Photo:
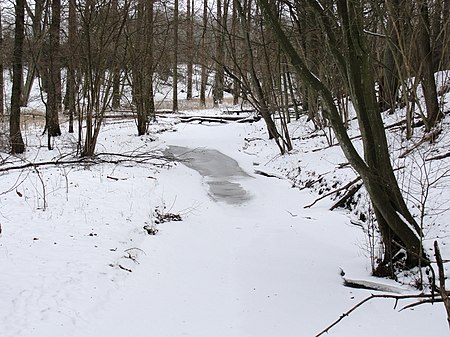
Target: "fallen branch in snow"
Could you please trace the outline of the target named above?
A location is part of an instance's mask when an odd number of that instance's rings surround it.
[[[244,113],[248,114],[251,113],[255,113],[255,109],[241,109],[237,110],[223,110],[222,112],[225,114],[232,114],[241,115],[239,114]]]
[[[119,264],[118,267],[123,270],[131,273],[132,271],[132,270],[122,266],[122,265]]]
[[[229,122],[228,121],[222,118],[203,117],[194,116],[192,117],[184,118],[180,118],[180,121],[183,123],[188,123],[196,121],[199,121],[200,123],[205,122],[213,122],[220,123],[224,124]]]
[[[258,141],[265,141],[265,139],[258,137],[254,137],[250,138],[245,138],[243,139],[247,142]]]
[[[445,277],[442,257],[441,256],[437,241],[435,241],[434,244],[435,254],[439,275],[439,282],[438,293],[435,292],[436,287],[433,280],[432,292],[428,294],[426,293],[405,295],[381,294],[372,294],[355,305],[351,309],[344,313],[336,320],[333,323],[316,335],[318,337],[329,332],[329,330],[335,326],[346,317],[365,303],[375,298],[388,298],[395,299],[394,309],[396,309],[399,300],[410,299],[422,299],[417,302],[407,305],[400,309],[401,311],[415,307],[424,304],[431,304],[443,302],[447,313],[447,320],[450,329],[450,291],[446,290],[445,285]],[[368,289],[379,290],[379,289],[384,290],[385,285],[379,285],[373,282],[349,280],[344,278],[344,285],[355,287],[359,287],[363,286]]]
[[[344,284],[344,286],[351,288],[363,289],[370,290],[380,291],[385,292],[401,294],[404,289],[399,288],[391,285],[381,283],[368,280],[356,279],[346,278],[348,277],[343,276]]]
[[[260,117],[254,116],[249,116],[245,117],[239,116],[179,116],[181,122],[187,123],[196,121],[203,122],[215,122],[219,123],[236,122],[240,123],[249,122],[249,123],[257,121],[261,118]]]
[[[22,170],[28,168],[35,168],[45,166],[74,165],[72,164],[94,164],[107,163],[118,164],[127,162],[131,162],[140,164],[149,162],[155,160],[163,161],[163,163],[152,162],[152,165],[159,166],[164,166],[167,162],[174,161],[169,157],[148,152],[142,153],[131,153],[99,153],[91,157],[86,157],[64,160],[58,159],[49,161],[37,162],[30,162],[20,165],[14,166],[0,167],[0,173],[17,170]]]
[[[354,311],[370,300],[377,298],[382,298],[395,299],[395,304],[393,309],[396,309],[399,300],[409,299],[426,298],[427,302],[426,303],[430,303],[439,302],[439,298],[437,298],[432,301],[430,301],[434,295],[430,294],[414,294],[404,295],[382,294],[372,294],[359,302],[350,309],[344,313],[336,320],[334,322],[319,333],[315,336],[317,337],[321,336],[328,332],[335,326],[340,323],[343,319],[347,317]],[[421,301],[418,303],[425,303]],[[404,310],[406,307],[400,310]]]
[[[347,189],[353,185],[361,179],[361,178],[359,175],[358,177],[351,181],[345,185],[328,193],[325,194],[318,198],[312,203],[308,205],[304,206],[304,208],[309,208],[316,204],[319,201],[323,199],[340,191]],[[340,201],[343,199],[347,200],[348,198],[344,198],[349,194],[347,193],[344,197],[340,199]],[[337,203],[329,210],[332,210],[337,207]],[[360,183],[358,189],[363,185],[361,184]],[[353,194],[357,192],[355,190],[355,192]]]
[[[256,170],[255,168],[254,173],[265,177],[267,177],[280,179],[284,179],[284,178],[280,176],[275,174],[262,171],[260,170]]]
[[[345,195],[341,198],[333,205],[330,207],[330,211],[331,211],[339,207],[343,207],[348,200],[354,196],[363,185],[363,183],[359,183],[361,184],[354,185],[350,187]]]
[[[115,181],[123,180],[127,180],[127,178],[119,178],[111,176],[107,176],[107,178]]]

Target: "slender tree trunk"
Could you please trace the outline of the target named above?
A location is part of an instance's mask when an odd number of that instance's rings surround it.
[[[217,12],[216,23],[216,40],[215,63],[215,77],[214,84],[213,97],[214,107],[218,107],[222,103],[223,99],[224,83],[224,42],[224,20],[223,18],[225,14],[221,11],[225,8],[225,2],[228,0],[223,0],[224,2],[222,5],[222,0],[217,0],[216,7]]]
[[[417,45],[419,59],[421,62],[421,71],[420,73],[422,86],[427,112],[425,124],[426,129],[429,131],[443,116],[440,112],[437,97],[436,82],[435,84],[433,61],[433,52],[430,39],[430,23],[428,11],[428,6],[425,1],[421,1],[419,8],[420,15],[419,24],[419,32],[418,47]]]
[[[74,116],[76,113],[76,81],[75,76],[76,68],[75,64],[77,63],[76,58],[78,54],[76,50],[77,48],[76,36],[77,32],[76,13],[76,0],[69,0],[68,39],[69,48],[71,53],[72,57],[69,58],[68,63],[67,88],[67,98],[69,118],[69,133],[74,133]]]
[[[195,44],[193,34],[193,23],[194,19],[193,15],[194,11],[194,0],[187,0],[186,2],[187,8],[186,12],[187,18],[187,50],[187,91],[186,100],[192,100],[193,80],[193,52]]]
[[[204,0],[203,7],[203,18],[202,31],[202,35],[201,44],[202,42],[201,51],[202,58],[201,71],[201,78],[200,99],[200,103],[201,107],[206,107],[206,97],[207,75],[207,61],[206,42],[206,38],[208,18],[207,17],[208,1]]]
[[[237,0],[233,0],[232,19],[232,26],[231,31],[232,35],[231,40],[231,47],[232,49],[231,53],[233,54],[237,61],[236,63],[240,61],[241,50],[239,41],[237,37],[238,16],[236,2]],[[233,104],[236,105],[239,103],[240,91],[240,82],[238,77],[233,80]],[[237,69],[237,65],[235,63],[234,67],[235,69],[234,73],[238,73]]]
[[[120,89],[120,66],[117,55],[113,55],[113,62],[112,69],[113,73],[112,102],[112,109],[116,110],[119,109],[120,105],[121,94]],[[118,7],[118,0],[112,0],[111,2],[112,20],[118,22],[119,18]]]
[[[173,31],[174,29],[173,36],[173,83],[172,87],[173,93],[173,111],[177,113],[179,109],[178,104],[178,42],[179,10],[179,4],[178,0],[175,0],[174,5],[174,26]]]
[[[48,137],[48,148],[51,149],[51,137],[61,136],[61,131],[59,123],[59,112],[61,93],[61,77],[60,52],[59,54],[60,46],[60,37],[59,33],[60,27],[60,22],[61,14],[60,16],[61,5],[60,0],[52,0],[52,18],[50,26],[50,30],[49,34],[50,36],[49,65],[49,83],[46,110],[46,125]]]
[[[20,124],[20,105],[22,85],[23,69],[22,59],[23,55],[24,29],[24,24],[25,14],[24,12],[25,0],[16,0],[15,7],[15,23],[14,40],[13,63],[13,78],[11,102],[10,127],[10,136],[11,152],[14,154],[19,154],[25,152],[25,147],[21,133]]]
[[[156,116],[155,112],[154,95],[154,89],[153,82],[155,66],[154,55],[153,51],[154,47],[154,0],[148,1],[147,17],[148,15],[147,26],[148,24],[147,44],[147,69],[149,73],[147,77],[148,82],[147,101],[147,106],[148,114],[154,118],[155,120]]]
[[[0,120],[3,121],[4,111],[4,79],[3,74],[4,70],[3,59],[3,40],[2,19],[2,6],[0,3]]]

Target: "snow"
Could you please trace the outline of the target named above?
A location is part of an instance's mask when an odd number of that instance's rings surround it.
[[[383,289],[402,294],[418,294],[409,284],[411,275],[404,275],[403,283],[371,277],[367,229],[354,225],[362,213],[368,210],[363,188],[354,211],[328,211],[334,201],[327,197],[310,208],[303,208],[322,194],[355,178],[355,172],[348,166],[336,167],[347,162],[338,146],[329,147],[324,137],[310,137],[314,132],[303,119],[290,125],[296,149],[288,155],[279,156],[275,145],[268,140],[263,122],[226,125],[181,123],[174,116],[160,119],[150,127],[150,135],[137,137],[135,124],[132,120],[109,121],[102,127],[97,151],[107,153],[154,153],[159,155],[170,146],[216,150],[234,159],[249,177],[239,177],[238,182],[251,197],[239,204],[216,201],[211,194],[208,178],[182,164],[153,159],[145,163],[112,163],[48,166],[3,172],[0,199],[0,337],[103,336],[214,337],[233,337],[314,336],[359,302],[377,291],[348,288],[343,285],[342,269],[346,278],[379,285]],[[360,336],[448,336],[445,308],[442,304],[424,305],[399,312],[400,308],[415,301],[401,300],[397,308],[393,299],[375,299],[365,304],[328,332],[327,336],[355,337]],[[444,260],[450,256],[449,244],[448,177],[441,177],[450,164],[445,159],[431,169],[439,183],[430,187],[429,204],[439,207],[424,217],[426,250],[431,248],[433,240],[439,239]],[[30,162],[43,162],[67,154],[70,159],[75,150],[75,139],[67,133],[55,140],[55,150],[47,151],[41,125],[28,123],[24,132],[28,150],[22,157],[12,157],[1,151],[2,168]],[[389,134],[395,164],[410,168],[398,173],[404,190],[410,191],[408,202],[415,215],[420,217],[420,208],[414,198],[420,186],[416,169],[423,167],[424,154],[419,150],[404,159],[397,159],[400,152],[398,129]],[[155,223],[155,208],[164,213],[180,214],[183,221]],[[447,145],[449,139],[447,118],[440,141]],[[147,224],[158,229],[157,235],[148,235],[144,228]],[[220,111],[184,111],[188,114],[216,114]],[[275,178],[255,174],[255,170],[277,174]],[[385,115],[387,125],[402,117]],[[302,188],[309,179],[312,183],[312,188]]]

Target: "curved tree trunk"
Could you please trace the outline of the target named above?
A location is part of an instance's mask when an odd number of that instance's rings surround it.
[[[336,60],[345,73],[352,100],[356,110],[364,147],[364,159],[360,157],[353,145],[347,133],[334,101],[334,96],[328,87],[310,71],[284,32],[271,6],[267,0],[259,0],[267,18],[297,73],[313,90],[319,93],[328,109],[325,113],[331,124],[344,153],[351,164],[361,177],[372,201],[380,228],[385,248],[385,258],[379,270],[390,270],[392,256],[402,248],[407,251],[406,266],[411,267],[427,262],[421,243],[421,230],[410,213],[405,203],[392,169],[383,123],[378,110],[378,104],[376,100],[370,55],[367,51],[361,21],[361,9],[358,1],[337,0],[342,35],[339,43],[343,43],[347,52],[344,56],[339,53],[335,32],[329,23],[323,8],[315,1],[308,1],[321,19],[327,34],[331,49]]]

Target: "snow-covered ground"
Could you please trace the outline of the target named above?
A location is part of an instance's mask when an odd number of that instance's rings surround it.
[[[377,292],[344,287],[341,275],[343,269],[349,277],[375,281],[403,294],[418,293],[412,286],[371,278],[366,233],[352,222],[346,211],[327,211],[333,201],[326,198],[310,208],[303,208],[318,197],[315,190],[297,188],[303,178],[326,174],[329,181],[347,182],[354,178],[354,172],[349,168],[337,169],[335,165],[346,162],[337,146],[321,151],[311,150],[327,146],[323,137],[298,138],[294,153],[280,157],[274,144],[267,140],[262,122],[247,124],[175,124],[174,120],[165,118],[151,127],[150,135],[137,138],[134,121],[111,121],[104,126],[99,140],[98,151],[106,153],[160,154],[168,145],[199,149],[204,148],[215,149],[236,160],[248,176],[236,180],[251,196],[249,200],[237,205],[215,200],[210,194],[206,178],[181,163],[170,163],[156,158],[146,163],[113,163],[47,166],[3,172],[0,202],[0,220],[2,231],[0,239],[0,336],[41,337],[65,336],[92,337],[156,336],[235,337],[314,336],[362,299]],[[362,306],[329,332],[328,336],[448,336],[445,308],[440,304],[418,306],[412,310],[398,311],[413,300],[401,301],[397,307],[392,299],[375,299]],[[29,126],[26,132],[28,151],[21,159],[1,154],[4,167],[59,158],[63,154],[73,152],[75,142],[68,134],[57,140],[53,151],[46,150],[41,128]],[[180,214],[183,221],[155,223],[156,209],[161,214]],[[304,120],[291,124],[294,137],[303,137],[307,131]],[[442,229],[441,238],[449,234],[444,221],[450,219],[447,210],[437,218]],[[255,174],[255,170],[278,174],[281,179]],[[148,235],[144,228],[147,224],[158,229],[157,235]],[[443,258],[450,257],[444,245]]]
[[[365,191],[361,189],[351,210],[328,210],[336,200],[332,195],[307,208],[318,198],[356,178],[336,143],[330,146],[324,133],[316,131],[303,118],[290,124],[295,150],[281,157],[274,143],[268,140],[263,122],[238,124],[178,123],[177,117],[168,115],[150,126],[149,135],[137,138],[135,122],[131,120],[107,120],[99,137],[97,162],[34,166],[30,163],[76,159],[76,138],[66,133],[55,141],[55,150],[48,151],[40,117],[30,117],[23,123],[27,152],[18,158],[0,151],[0,337],[179,337],[267,337],[314,336],[359,302],[372,294],[419,294],[411,285],[417,283],[418,273],[399,275],[399,282],[371,278],[371,255],[376,257],[378,246]],[[408,142],[399,127],[389,127],[388,138],[398,178],[412,212],[420,221],[422,204],[426,204],[426,212],[422,216],[425,235],[424,244],[431,256],[434,239],[439,241],[444,259],[450,259],[450,228],[449,159],[424,161],[448,152],[450,140],[449,116],[446,117],[437,144],[424,143],[415,148],[424,135],[419,128]],[[440,303],[398,311],[415,300],[401,300],[397,306],[394,299],[373,299],[352,313],[326,334],[343,337],[376,336],[441,337],[449,335],[445,309]],[[165,157],[169,147],[217,150],[235,160],[245,173],[231,178],[233,184],[239,184],[246,193],[242,203],[226,202],[213,195],[211,178]],[[343,286],[342,270],[348,278],[373,282],[384,288],[384,292],[350,288]],[[399,110],[393,115],[384,115],[386,125],[393,125],[403,118],[404,111]],[[224,108],[216,110],[196,110],[183,112],[192,115],[220,114]],[[34,100],[26,112],[42,112],[42,103]],[[348,128],[352,137],[359,134],[355,123]],[[138,155],[142,162],[126,161],[127,156]],[[167,88],[161,85],[160,99],[168,97]],[[163,222],[172,217],[181,216],[182,221]],[[442,97],[450,111],[448,93]],[[149,235],[144,227],[156,230],[156,235]],[[30,165],[26,168],[6,170],[21,165]],[[407,148],[412,151],[402,158]],[[262,176],[258,171],[275,177]]]

